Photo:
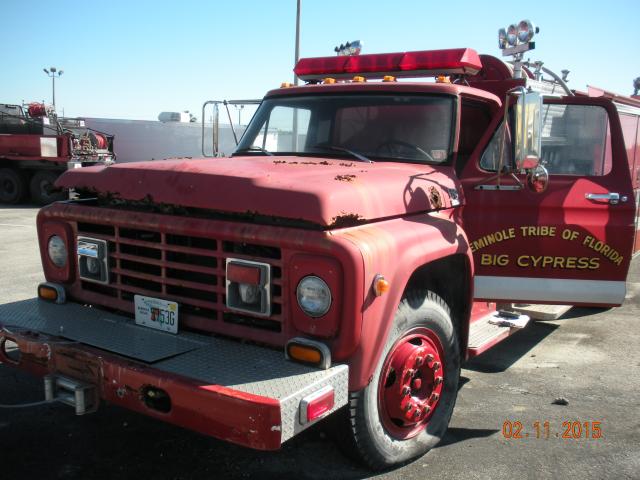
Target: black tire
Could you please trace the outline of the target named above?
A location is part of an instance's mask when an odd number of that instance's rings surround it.
[[[26,178],[23,172],[12,168],[0,168],[0,203],[15,204],[19,203],[24,200],[27,192],[26,183],[27,185]]]
[[[353,450],[364,464],[377,471],[404,463],[423,455],[438,444],[446,432],[454,407],[457,396],[460,371],[460,359],[457,335],[451,319],[449,308],[441,298],[431,292],[421,293],[413,291],[408,293],[399,305],[390,333],[369,385],[359,392],[351,393],[348,411]],[[441,343],[442,351],[442,370],[443,380],[437,405],[434,409],[426,424],[416,425],[417,432],[408,438],[400,439],[386,428],[380,408],[385,408],[383,400],[379,396],[379,387],[383,365],[387,373],[392,351],[397,352],[400,346],[417,331],[433,332]],[[389,381],[391,375],[387,375],[384,388],[390,388]]]
[[[32,201],[39,205],[46,205],[56,201],[64,200],[68,198],[65,192],[63,191],[54,190],[54,184],[59,175],[57,172],[49,171],[36,171],[30,181],[30,192]]]

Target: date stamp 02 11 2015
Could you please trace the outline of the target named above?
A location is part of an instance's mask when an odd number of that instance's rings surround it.
[[[579,439],[599,439],[603,437],[601,426],[602,421],[583,421],[585,422],[567,420],[561,422],[561,428],[556,431],[551,425],[551,421],[533,421],[530,425],[526,425],[519,421],[506,420],[503,424],[502,429],[502,434],[505,439],[524,439],[528,438],[541,439],[557,438],[574,440]]]

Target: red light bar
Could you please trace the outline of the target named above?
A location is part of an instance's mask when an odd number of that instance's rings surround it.
[[[474,75],[483,68],[479,56],[475,50],[462,48],[456,49],[363,55],[322,57],[300,59],[294,69],[295,74],[304,81],[319,80],[326,77],[341,78],[350,78],[356,74],[369,78],[382,78],[386,75],[392,75],[398,77],[420,77],[457,74],[465,74]]]
[[[345,72],[345,66],[349,58],[348,56],[332,56],[330,57],[302,58],[298,62],[294,70],[299,77],[302,78],[297,72],[297,68],[309,75],[315,75],[314,78],[323,78],[332,73]]]

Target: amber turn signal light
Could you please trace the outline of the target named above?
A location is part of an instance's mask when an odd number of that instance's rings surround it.
[[[322,355],[319,350],[312,347],[293,344],[289,346],[288,353],[291,358],[297,360],[307,363],[318,364],[322,361]]]
[[[380,296],[385,293],[387,293],[390,289],[390,283],[385,279],[383,275],[379,274],[375,276],[373,283],[373,289],[376,296]]]
[[[321,342],[299,337],[297,337],[290,340],[286,346],[285,352],[288,359],[316,366],[325,369],[329,368],[331,364],[331,355],[327,346]]]
[[[63,287],[59,285],[46,282],[39,285],[37,290],[39,298],[47,301],[60,304],[66,301],[65,291]]]

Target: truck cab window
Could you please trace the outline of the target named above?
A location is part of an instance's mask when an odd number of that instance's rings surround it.
[[[455,96],[435,95],[341,94],[298,97],[270,98],[265,100],[258,110],[236,150],[237,154],[253,150],[263,149],[274,155],[286,155],[293,154],[312,156],[344,156],[347,150],[375,160],[441,164],[450,162],[454,135]],[[297,143],[293,142],[293,131],[297,128]]]
[[[542,144],[542,162],[550,174],[597,176],[606,175],[611,169],[611,150],[608,117],[604,108],[590,105],[575,105],[545,104],[542,111],[543,119]]]
[[[494,133],[481,158],[480,167],[486,171],[495,172],[498,170],[500,163],[500,154],[501,144],[503,137],[503,124],[501,123]],[[512,165],[513,153],[510,132],[508,128],[504,143],[502,165]]]
[[[254,139],[251,147],[265,149],[269,151],[284,151],[295,152],[303,150],[306,140],[310,119],[310,112],[308,109],[286,106],[275,106],[272,111],[268,122],[265,123],[259,133]],[[298,138],[297,144],[294,140],[296,133]]]
[[[482,136],[485,132],[491,120],[491,113],[488,106],[484,103],[463,99],[462,103],[458,153],[456,163],[456,171],[460,174],[474,149],[478,144]]]

